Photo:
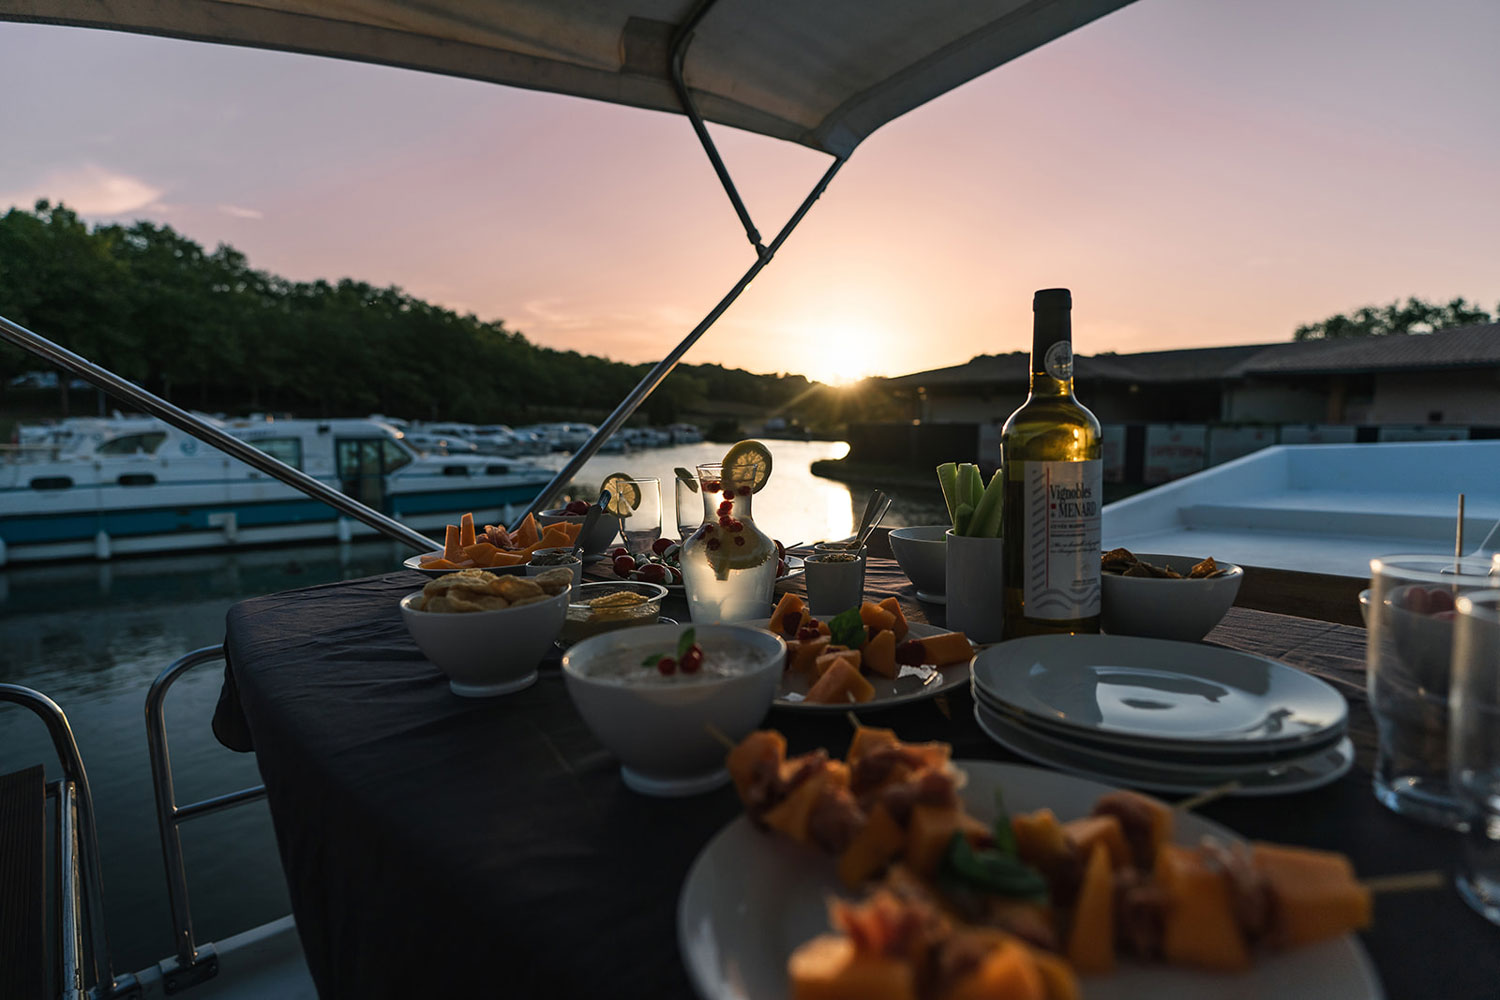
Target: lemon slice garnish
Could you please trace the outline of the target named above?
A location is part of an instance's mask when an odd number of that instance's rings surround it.
[[[641,503],[642,496],[639,488],[626,473],[615,473],[606,477],[600,487],[601,493],[607,491],[612,495],[604,510],[608,513],[623,517],[629,517]]]
[[[723,478],[726,488],[732,483],[735,488],[749,486],[752,493],[762,489],[771,474],[772,462],[770,451],[763,443],[755,440],[744,440],[733,445],[726,454],[723,463]]]
[[[677,478],[683,482],[691,491],[695,493],[699,491],[699,485],[697,477],[690,471],[683,467],[675,467],[674,472]]]

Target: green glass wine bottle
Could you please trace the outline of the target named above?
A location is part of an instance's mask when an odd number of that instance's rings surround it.
[[[1074,397],[1071,339],[1071,295],[1068,289],[1045,289],[1034,293],[1034,329],[1029,398],[1005,421],[1000,438],[1005,489],[1003,515],[1004,601],[1004,638],[1041,634],[1099,632],[1102,481],[1102,441],[1099,420]]]

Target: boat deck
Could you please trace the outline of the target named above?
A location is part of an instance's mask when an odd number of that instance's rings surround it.
[[[316,1000],[318,994],[308,969],[292,917],[287,916],[214,943],[219,962],[219,972],[214,978],[189,989],[186,995],[196,1000]],[[160,971],[154,967],[137,974],[144,998],[168,996]]]

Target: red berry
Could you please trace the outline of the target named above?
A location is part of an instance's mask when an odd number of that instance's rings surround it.
[[[724,515],[719,518],[719,525],[725,528],[730,528],[735,522],[729,515]]]
[[[703,480],[701,484],[703,490],[708,493],[713,493],[718,492],[721,488],[721,482],[716,480]]]
[[[616,556],[613,562],[613,569],[618,576],[624,577],[630,574],[636,567],[636,562],[631,556],[625,554]]]
[[[574,500],[567,504],[565,509],[568,514],[573,515],[583,515],[587,514],[590,508],[590,504],[584,500]]]
[[[727,502],[731,502],[734,500],[736,493],[731,489],[726,489],[723,493],[723,499]]]
[[[742,534],[734,538],[735,544],[739,546],[745,545],[745,540]]]
[[[740,496],[747,496],[751,494],[752,490],[748,485],[742,485],[737,489]]]
[[[611,556],[616,557],[625,556],[629,555],[628,549],[622,546],[616,546],[611,552]]]
[[[658,555],[662,554],[669,548],[678,543],[673,539],[665,537],[660,537],[652,544],[652,552]]]
[[[640,579],[650,582],[659,584],[665,582],[669,575],[667,566],[657,563],[651,563],[641,568],[636,574]]]
[[[703,656],[703,650],[695,643],[681,656],[680,667],[684,673],[694,673],[701,667]]]
[[[708,549],[713,550],[717,550],[721,545],[720,539],[715,537],[708,540],[706,544]]]
[[[657,662],[657,668],[661,674],[669,676],[676,672],[677,667],[677,663],[672,657],[664,656]]]
[[[742,522],[738,520],[732,520],[728,527],[729,527],[731,531],[738,532],[742,531],[744,526]]]
[[[683,576],[681,570],[675,567],[669,567],[670,577],[670,583],[675,584],[681,584],[683,581]]]
[[[795,638],[799,640],[810,640],[817,639],[820,634],[818,627],[814,624],[805,624],[798,629]]]

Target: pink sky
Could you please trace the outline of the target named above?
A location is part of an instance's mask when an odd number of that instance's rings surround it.
[[[1500,303],[1500,59],[1500,5],[1490,0],[1280,0],[1235,4],[1143,0],[889,124],[864,143],[786,247],[688,359],[829,378],[911,372],[1029,346],[1030,292],[1059,284],[1074,289],[1075,348],[1086,353],[1287,340],[1299,323],[1409,295]],[[154,218],[209,246],[226,240],[258,266],[297,279],[356,277],[506,323],[540,343],[634,361],[654,360],[696,323],[751,262],[751,251],[684,118],[379,67],[111,33],[0,24],[0,93],[27,97],[0,105],[0,207],[59,197],[95,220]],[[715,133],[759,227],[770,238],[828,163],[819,153],[720,128]]]

